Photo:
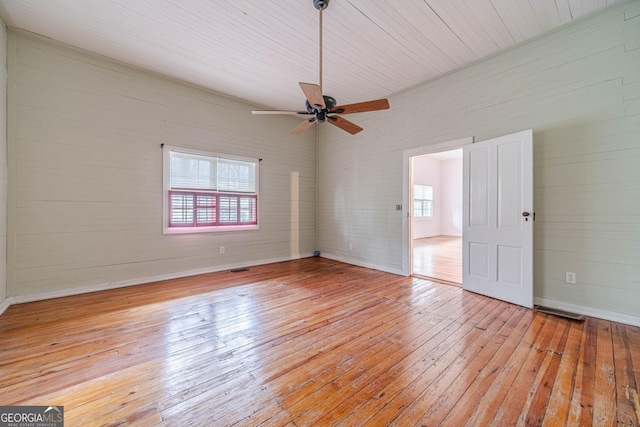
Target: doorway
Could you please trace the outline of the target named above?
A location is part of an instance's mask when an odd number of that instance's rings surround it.
[[[413,203],[413,157],[456,149],[463,148],[463,224],[462,285],[463,289],[531,308],[533,304],[533,224],[535,218],[533,208],[533,130],[527,130],[474,143],[473,137],[405,150],[403,154],[403,198],[406,208],[396,204],[396,210],[403,210],[402,235],[404,243],[402,250],[402,273],[408,276],[414,275],[413,248]]]
[[[463,198],[462,177],[463,171],[462,148],[414,156],[410,158],[411,205],[410,214],[412,274],[460,286],[462,282],[462,228]]]

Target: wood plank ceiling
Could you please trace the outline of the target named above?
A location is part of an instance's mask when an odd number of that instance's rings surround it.
[[[8,27],[32,32],[151,71],[172,77],[265,107],[298,110],[305,100],[296,82],[318,82],[318,13],[311,0],[282,0],[274,1],[242,0],[227,1],[213,0],[0,0],[0,13]],[[341,104],[387,97],[510,47],[622,0],[332,0],[324,13],[324,93],[336,97]]]

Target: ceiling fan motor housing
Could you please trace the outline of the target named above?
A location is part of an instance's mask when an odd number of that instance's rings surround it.
[[[337,102],[334,97],[323,95],[323,99],[325,104],[325,109],[322,109],[318,106],[311,106],[308,100],[305,103],[305,108],[307,112],[311,114],[321,115],[325,118],[326,114],[333,112],[331,110],[336,106]],[[320,119],[320,117],[318,117],[318,121],[325,121]]]
[[[329,0],[313,0],[314,5],[316,9],[321,10],[323,10],[327,8],[329,3]]]

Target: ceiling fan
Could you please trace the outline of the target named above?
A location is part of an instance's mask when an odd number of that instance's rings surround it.
[[[306,116],[305,121],[293,130],[290,134],[300,134],[316,123],[328,122],[353,135],[364,129],[340,116],[346,114],[389,109],[388,99],[381,99],[345,105],[338,105],[334,97],[322,95],[322,12],[329,5],[329,0],[313,0],[314,7],[319,11],[319,84],[306,83],[300,82],[299,84],[306,98],[305,111],[263,110],[253,110],[252,114],[280,114]]]

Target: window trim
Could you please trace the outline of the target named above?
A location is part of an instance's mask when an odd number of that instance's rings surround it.
[[[259,229],[260,218],[259,199],[259,159],[234,155],[231,155],[196,149],[174,146],[163,144],[163,166],[162,170],[163,180],[162,197],[163,195],[163,205],[162,224],[163,234],[178,234],[201,233],[234,231],[249,230],[255,230]],[[198,190],[194,189],[172,189],[170,186],[170,176],[171,152],[176,152],[213,157],[220,157],[225,159],[245,161],[254,163],[255,167],[255,192],[247,192],[247,193],[227,191]],[[251,224],[218,225],[206,226],[194,226],[174,227],[170,226],[170,191],[193,193],[206,193],[211,194],[250,197],[256,199],[256,224]]]

